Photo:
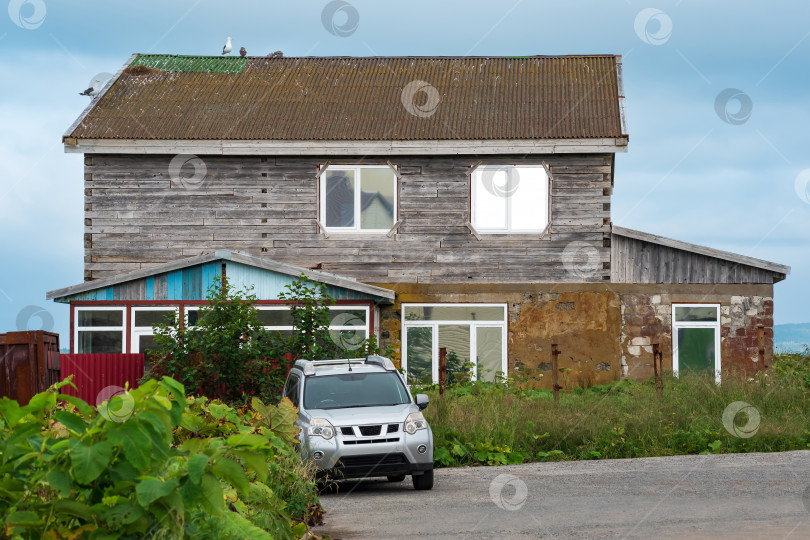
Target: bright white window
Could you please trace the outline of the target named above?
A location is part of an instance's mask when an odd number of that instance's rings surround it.
[[[75,307],[75,326],[74,333],[75,353],[82,354],[125,353],[124,320],[125,316],[123,307],[89,306],[87,307]]]
[[[131,311],[131,337],[130,352],[135,353],[146,353],[148,350],[156,347],[156,343],[154,339],[154,325],[169,322],[166,320],[176,317],[179,309],[168,306],[150,306],[148,307],[133,307]]]
[[[672,308],[673,334],[673,370],[676,375],[682,370],[709,371],[714,373],[718,382],[720,381],[721,362],[720,347],[720,327],[719,304],[673,304]]]
[[[403,366],[410,384],[438,383],[439,377],[439,355],[442,348],[446,350],[446,361],[449,383],[456,372],[465,371],[469,365],[472,378],[476,380],[495,381],[499,372],[505,375],[507,371],[506,330],[506,304],[402,304],[403,343]]]
[[[321,221],[330,232],[367,232],[374,233],[387,232],[395,225],[397,200],[397,178],[392,168],[387,165],[379,166],[339,166],[329,165],[320,177],[320,211]]]
[[[472,207],[472,224],[479,233],[542,233],[549,224],[549,179],[545,166],[486,165],[477,167],[471,175]]]

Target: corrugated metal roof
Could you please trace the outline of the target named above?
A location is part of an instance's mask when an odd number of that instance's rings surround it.
[[[233,58],[138,55],[67,136],[80,139],[241,140],[322,140],[353,141],[600,138],[627,136],[622,130],[616,56],[504,57],[377,57]],[[403,89],[421,85],[420,80],[436,89],[433,95],[422,91],[405,100],[412,112],[403,104]]]

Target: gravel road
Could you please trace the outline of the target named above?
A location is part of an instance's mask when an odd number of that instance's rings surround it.
[[[324,525],[313,531],[335,539],[424,538],[654,538],[658,540],[670,538],[810,538],[810,451],[764,453],[523,464],[514,466],[438,469],[433,491],[414,492],[409,478],[400,484],[377,480],[343,483],[320,499],[327,512]]]

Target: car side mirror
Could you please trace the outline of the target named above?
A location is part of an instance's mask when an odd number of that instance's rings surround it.
[[[429,403],[429,398],[427,394],[417,394],[415,397],[415,402],[421,411],[422,410],[426,409]]]

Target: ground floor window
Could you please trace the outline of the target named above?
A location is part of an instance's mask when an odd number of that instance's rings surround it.
[[[363,306],[337,305],[339,306],[330,306],[330,321],[329,328],[331,336],[336,343],[348,351],[359,348],[370,335],[369,322],[369,307]],[[292,317],[289,308],[284,305],[256,305],[259,320],[265,329],[280,332],[284,334],[292,334],[294,330]],[[189,326],[196,326],[199,318],[199,307],[186,307],[186,321]]]
[[[440,349],[446,349],[448,378],[449,382],[469,369],[470,377],[475,380],[494,381],[499,373],[505,374],[507,370],[506,358],[506,304],[402,304],[403,343],[403,366],[410,384],[437,384],[439,377],[439,359]]]
[[[179,309],[169,306],[151,306],[147,307],[133,307],[131,314],[131,336],[130,353],[146,353],[157,346],[154,337],[154,325],[166,323],[171,321],[178,315]]]
[[[76,353],[125,353],[146,353],[155,348],[154,325],[166,322],[179,314],[179,305],[132,306],[127,320],[126,306],[78,306],[74,308],[75,321],[74,340]],[[330,305],[330,331],[333,340],[346,351],[357,350],[370,335],[370,306],[362,305]],[[285,305],[256,304],[259,320],[265,329],[290,334],[295,331],[289,308]],[[185,324],[191,327],[198,325],[201,306],[184,306]],[[130,331],[127,339],[127,327]]]
[[[75,314],[75,333],[76,353],[83,354],[124,353],[125,343],[124,320],[125,316],[124,307],[77,307]]]
[[[708,370],[715,373],[718,380],[721,368],[720,347],[720,331],[719,304],[673,304],[673,370],[676,374],[683,370],[704,371]]]

